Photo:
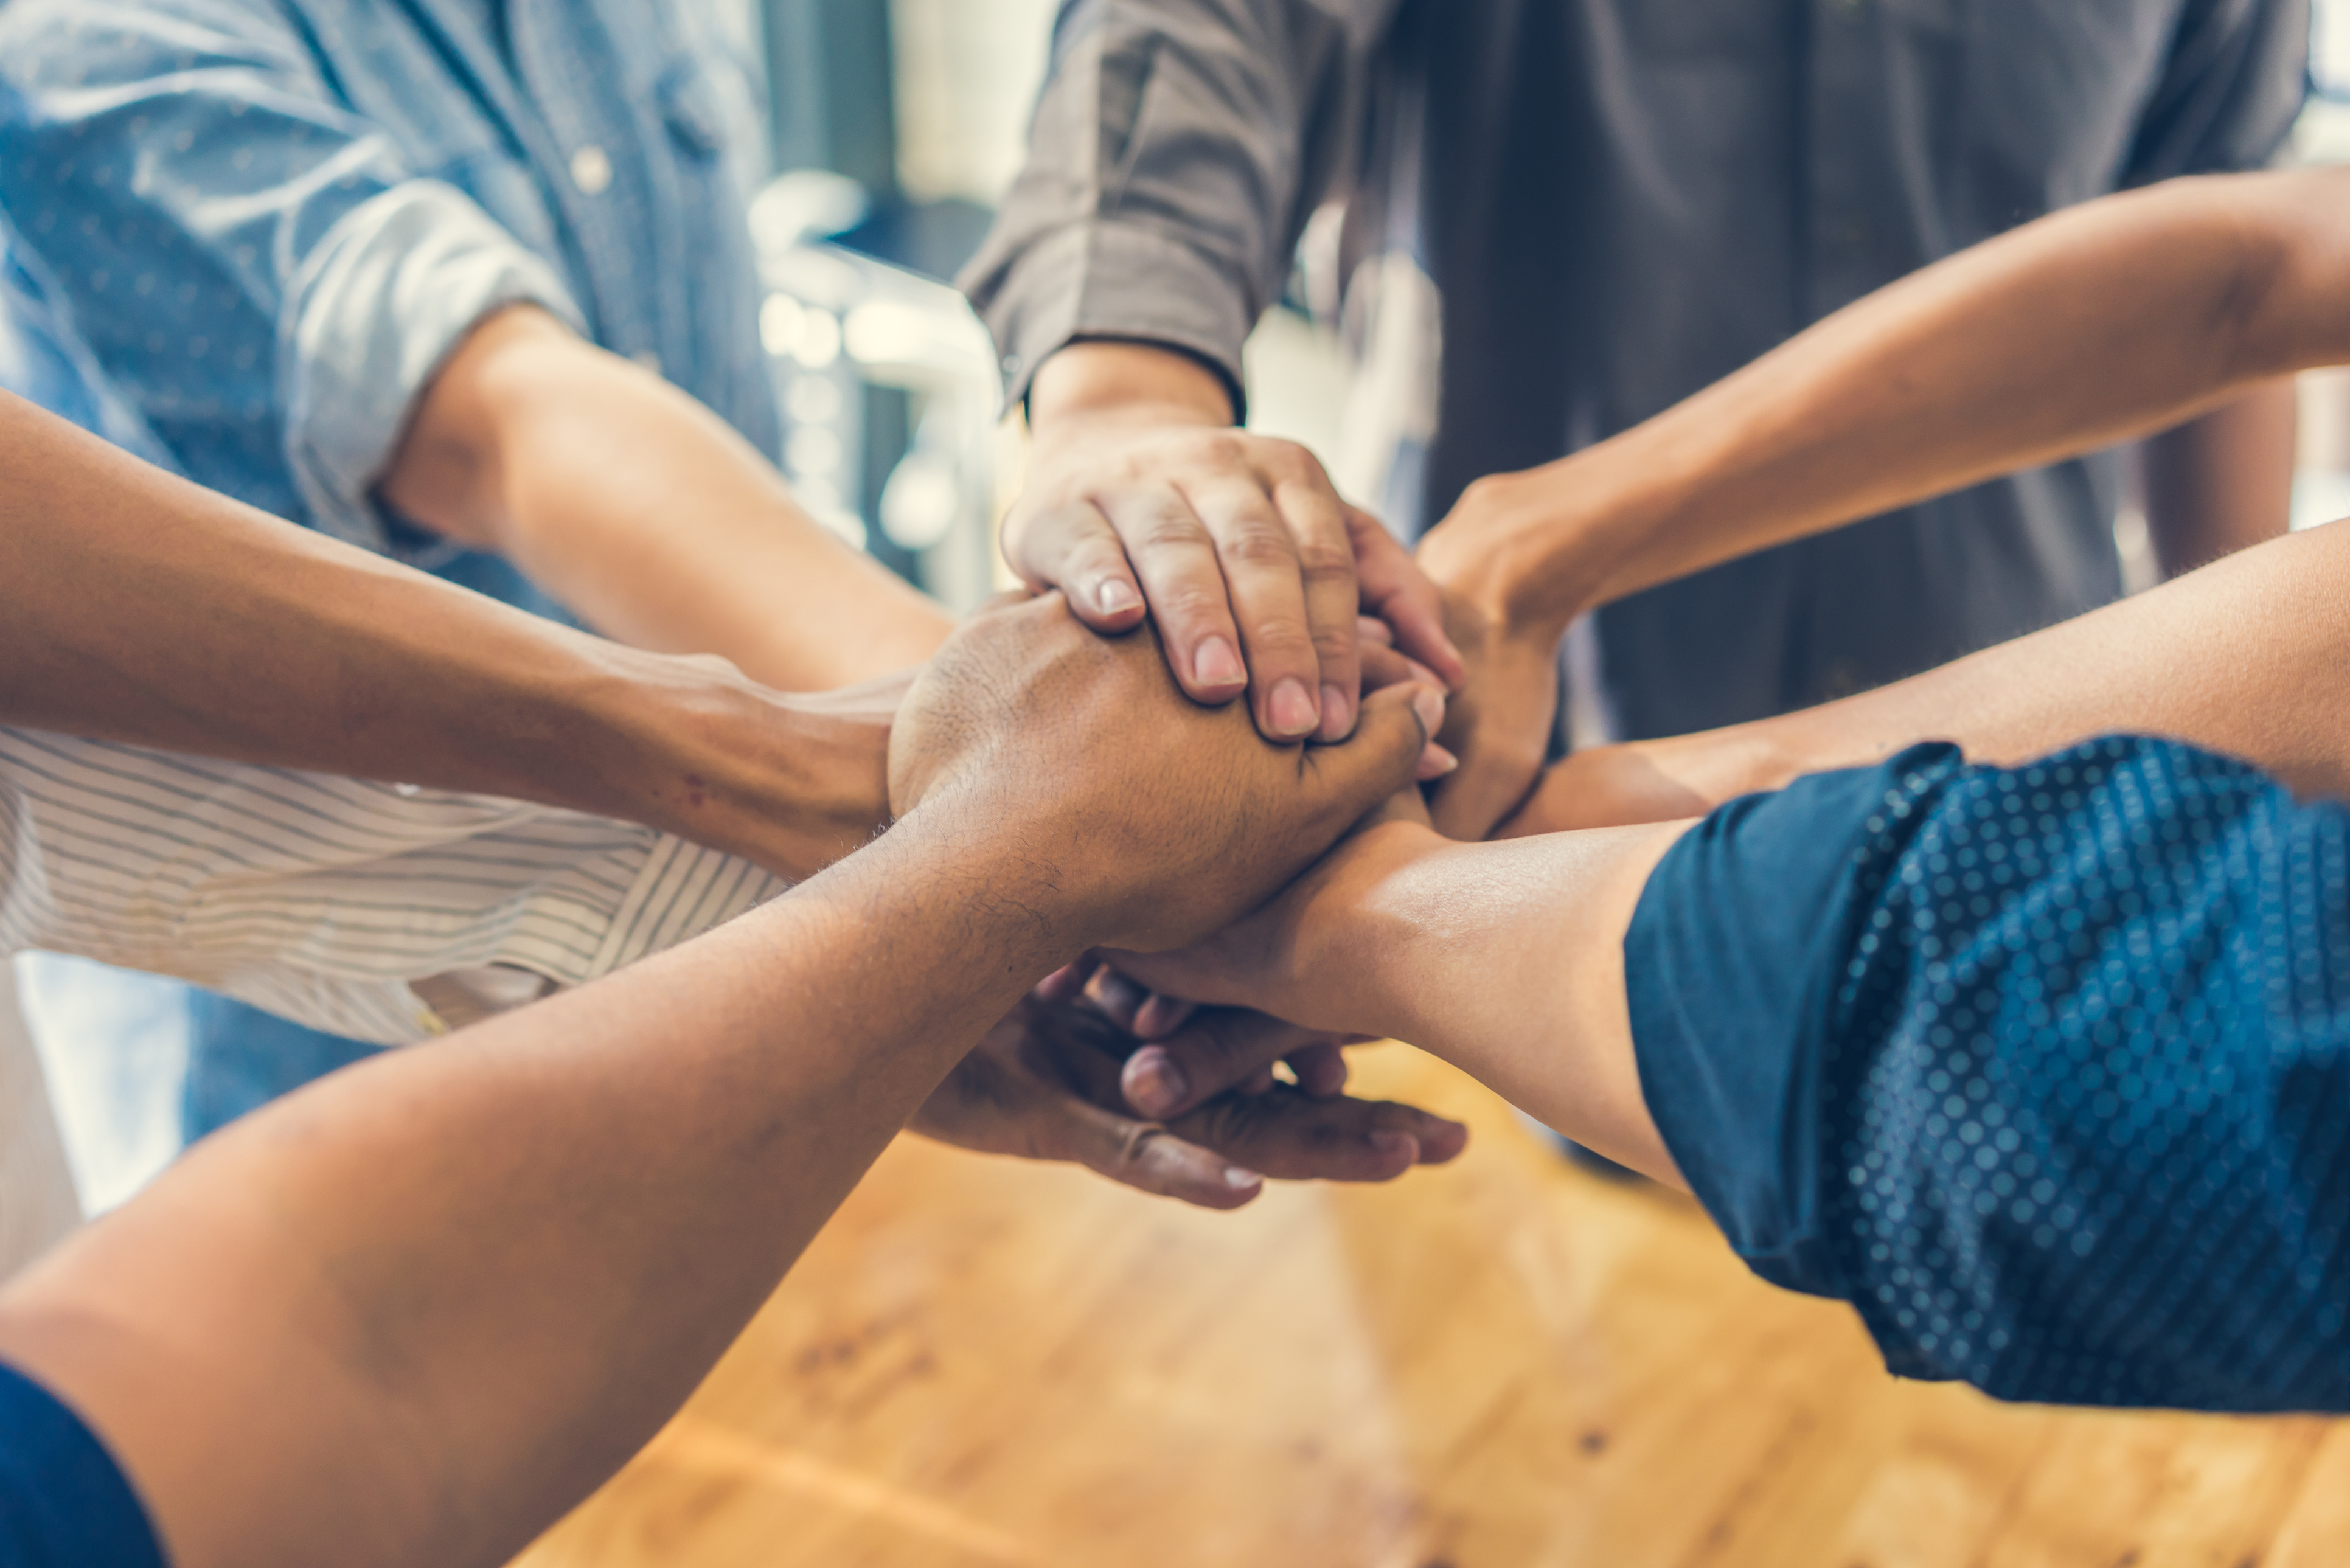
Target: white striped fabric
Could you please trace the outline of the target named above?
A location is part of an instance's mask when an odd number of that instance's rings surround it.
[[[410,1043],[449,1027],[411,984],[494,968],[521,971],[573,986],[714,927],[783,890],[786,883],[749,863],[642,826],[511,801],[203,760],[41,732],[0,727],[0,950],[48,950],[181,977],[330,1033],[385,1044]]]

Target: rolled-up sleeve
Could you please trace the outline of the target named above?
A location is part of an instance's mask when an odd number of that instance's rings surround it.
[[[234,484],[244,498],[369,547],[388,549],[391,537],[368,493],[393,453],[413,400],[464,332],[498,305],[529,300],[577,325],[581,313],[551,265],[452,186],[419,175],[383,130],[344,107],[278,8],[241,0],[21,0],[0,10],[0,206],[42,261],[57,302],[109,379],[195,479],[252,472],[257,444],[277,445],[279,486]]]
[[[1140,338],[1180,348],[1219,369],[1237,393],[1243,341],[1284,280],[1298,234],[1336,168],[1352,65],[1384,25],[1394,0],[1069,0],[1059,16],[1050,68],[1032,127],[1028,161],[962,283],[997,339],[1010,396],[1023,398],[1036,366],[1064,344],[1083,337]]]
[[[1951,746],[1917,748],[1881,767],[1821,776],[1721,810],[1676,845],[1651,877],[1625,945],[1627,995],[1644,1093],[1674,1158],[1738,1251],[1766,1279],[1852,1303],[1897,1375],[1969,1381],[2000,1397],[2061,1403],[2265,1411],[2350,1409],[2350,813],[2335,803],[2302,804],[2244,764],[2161,740],[2116,737],[2013,769],[1969,766]]]

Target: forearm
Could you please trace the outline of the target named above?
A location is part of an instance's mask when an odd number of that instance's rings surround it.
[[[1748,792],[1778,788],[1804,774],[1872,763],[1923,740],[1951,740],[1973,760],[2014,764],[2095,734],[2127,732],[2164,735],[2250,761],[2303,794],[2350,797],[2350,527],[2328,526],[2258,545],[2150,591],[1885,688],[1813,709],[1723,730],[1605,749],[1561,764],[1507,831],[1519,834],[1696,814]]]
[[[2339,284],[2350,272],[2350,174],[2316,170],[2172,182],[2052,216],[1915,275],[1849,307],[1669,412],[1561,464],[1488,482],[1477,536],[1456,553],[1490,558],[1480,589],[1521,623],[1561,626],[1575,612],[1721,561],[2009,472],[2175,425],[2266,379],[2350,357],[2350,317]]]
[[[2146,518],[2153,548],[2166,576],[2177,576],[2235,551],[2285,534],[2290,524],[2297,432],[2297,398],[2294,379],[2288,378],[2262,386],[2170,431],[2148,439],[2138,449]]]
[[[0,619],[0,722],[230,759],[522,798],[651,824],[750,857],[788,876],[812,872],[863,836],[880,815],[879,746],[857,742],[817,700],[787,700],[716,667],[638,652],[567,629],[273,518],[144,464],[19,400],[0,398],[0,462],[10,480],[0,504],[0,578],[12,584],[9,614]]]
[[[758,680],[788,691],[829,689],[902,670],[927,659],[952,624],[943,609],[810,520],[771,465],[712,412],[652,374],[580,340],[543,312],[518,306],[480,325],[437,377],[380,489],[398,510],[458,541],[504,554],[600,630],[642,649],[725,656]]]
[[[0,1351],[75,1400],[128,1463],[180,1563],[499,1563],[627,1457],[692,1387],[921,1097],[1034,977],[1068,956],[1035,919],[973,917],[1010,878],[970,850],[970,827],[931,834],[918,814],[870,852],[705,940],[465,1035],[344,1074],[207,1144],[140,1199],[84,1234],[11,1294],[0,1317]],[[238,1413],[231,1453],[220,1442],[220,1411]]]

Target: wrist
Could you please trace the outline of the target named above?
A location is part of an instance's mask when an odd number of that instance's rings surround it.
[[[1039,368],[1029,396],[1028,417],[1032,434],[1041,444],[1060,439],[1063,434],[1108,424],[1231,426],[1235,411],[1232,394],[1220,374],[1186,351],[1144,342],[1118,340],[1079,340],[1058,349]]]
[[[598,808],[738,856],[795,881],[813,875],[866,843],[887,820],[886,756],[889,709],[831,711],[825,699],[791,696],[757,685],[719,661],[638,654],[617,678],[598,683],[593,701],[608,753],[602,773],[615,797]]]
[[[1382,1037],[1407,1037],[1412,1015],[1405,988],[1397,986],[1399,961],[1428,940],[1430,927],[1415,883],[1424,883],[1423,870],[1453,845],[1422,822],[1397,820],[1373,824],[1358,832],[1309,876],[1284,960],[1298,992],[1294,1002],[1297,1021],[1344,1032]]]

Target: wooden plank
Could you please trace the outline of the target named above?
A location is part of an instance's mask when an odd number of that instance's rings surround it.
[[[2350,1452],[2339,1426],[2005,1407],[1965,1389],[1892,1380],[1848,1308],[1777,1292],[1752,1278],[1686,1199],[1570,1171],[1481,1089],[1419,1054],[1393,1046],[1363,1054],[1359,1083],[1470,1120],[1475,1139],[1462,1161],[1381,1188],[1280,1188],[1237,1215],[1205,1214],[1119,1190],[1077,1171],[977,1159],[907,1139],[890,1150],[679,1420],[619,1479],[525,1555],[526,1568],[623,1568],[691,1562],[704,1568],[1276,1565],[1280,1568],[2013,1568],[2268,1563],[2338,1564]]]

